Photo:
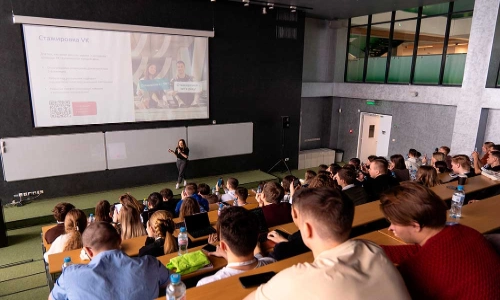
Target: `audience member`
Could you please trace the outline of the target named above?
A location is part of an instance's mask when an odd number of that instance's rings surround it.
[[[95,211],[95,221],[97,222],[102,221],[111,223],[113,221],[112,219],[112,215],[111,206],[108,200],[100,200],[96,206]]]
[[[87,226],[87,220],[86,216],[84,212],[78,209],[73,209],[67,212],[64,222],[65,233],[56,238],[49,249],[49,250],[44,253],[44,259],[48,264],[48,256],[52,254],[78,249],[82,247],[81,232],[82,234]]]
[[[196,184],[190,183],[188,183],[182,192],[182,200],[178,202],[175,211],[175,216],[179,216],[180,211],[183,201],[188,197],[195,199],[200,207],[200,211],[203,212],[208,212],[209,210],[209,204],[207,200],[202,198],[201,196],[196,193],[198,193]]]
[[[226,188],[224,189],[225,195],[224,193],[221,197],[221,201],[225,202],[228,201],[233,201],[235,198],[235,192],[239,184],[239,181],[235,178],[231,178],[228,178],[226,184]]]
[[[246,209],[239,207],[230,207],[223,210],[218,220],[217,228],[219,229],[220,243],[215,252],[209,253],[209,255],[217,256],[225,258],[228,262],[227,266],[216,272],[214,275],[206,277],[197,282],[197,286],[203,285],[232,276],[266,265],[275,261],[273,258],[265,258],[259,253],[253,255],[258,241],[259,229],[255,225],[258,221],[256,215]]]
[[[57,237],[65,233],[64,222],[67,212],[68,212],[76,207],[69,203],[61,202],[54,207],[52,211],[54,217],[57,222],[57,225],[53,227],[46,231],[44,238],[48,244],[52,244]]]
[[[291,175],[288,175],[284,177],[281,183],[282,186],[284,190],[284,195],[283,202],[286,202],[291,203],[290,189],[290,185],[297,179],[295,176]]]
[[[198,186],[197,191],[198,189],[198,194],[210,204],[213,204],[218,202],[219,200],[217,195],[213,194],[211,194],[211,190],[209,185],[204,183],[199,183]]]
[[[434,164],[434,168],[435,168],[438,174],[450,173],[448,172],[451,170],[449,170],[445,161],[436,161]]]
[[[265,219],[268,227],[271,227],[283,224],[292,222],[291,214],[290,216],[291,207],[290,203],[282,202],[281,201],[284,195],[284,190],[278,183],[271,181],[264,185],[262,193],[258,193],[256,196],[256,199],[262,208]]]
[[[393,264],[389,261],[380,247],[371,242],[362,240],[349,240],[354,214],[354,206],[352,202],[341,197],[340,192],[327,188],[317,188],[315,189],[300,189],[295,195],[292,213],[295,222],[299,228],[304,243],[311,249],[315,259],[313,263],[301,263],[283,270],[272,278],[269,282],[261,286],[244,299],[330,299],[334,298],[343,299],[410,299],[402,279]]]
[[[169,282],[169,271],[155,258],[151,256],[146,256],[138,258],[130,258],[120,250],[121,238],[112,225],[106,222],[97,222],[91,224],[83,234],[83,248],[91,260],[87,265],[79,264],[68,266],[57,280],[49,296],[49,300],[68,299],[127,299],[132,300],[153,299],[158,297],[160,288],[165,289]]]
[[[441,184],[439,178],[438,180],[438,175],[435,168],[431,166],[422,166],[417,170],[416,182],[428,188],[436,186],[440,184]]]
[[[310,181],[309,188],[326,187],[337,188],[338,186],[337,182],[334,181],[331,176],[323,175],[317,175]]]
[[[418,151],[414,149],[410,149],[408,153],[408,158],[405,162],[406,168],[410,170],[417,170],[422,164],[422,163],[418,158]]]
[[[399,182],[406,181],[410,180],[410,173],[406,166],[404,158],[401,154],[395,154],[390,157],[389,169],[392,171],[393,175],[397,180]]]
[[[361,166],[361,162],[359,158],[351,158],[348,163],[349,165],[353,165],[355,168],[355,170],[360,170]]]
[[[312,179],[318,174],[312,170],[306,170],[304,180],[302,185],[305,187],[307,187]]]
[[[151,215],[158,210],[162,209],[163,197],[160,193],[156,192],[153,192],[148,196],[147,201],[147,208],[149,208],[141,213],[141,217],[143,224],[146,229],[147,225],[147,221],[149,220],[149,216]]]
[[[442,161],[446,163],[446,157],[444,153],[438,152],[434,152],[431,159],[431,166],[435,166],[435,163],[439,161]]]
[[[330,166],[328,166],[325,164],[320,164],[318,168],[318,172],[321,171],[327,171],[329,167]]]
[[[469,157],[465,155],[455,155],[452,159],[452,168],[453,174],[450,173],[450,181],[458,179],[458,176],[463,176],[472,177],[476,175],[474,171],[471,167],[471,163]]]
[[[342,194],[351,200],[355,206],[358,205],[364,204],[368,202],[368,195],[365,190],[362,186],[357,186],[354,184],[357,180],[356,179],[356,172],[353,170],[345,169],[341,169],[336,176],[338,184],[342,187]]]
[[[237,201],[237,205],[235,206],[243,206],[248,204],[246,201],[248,197],[248,189],[247,189],[243,187],[238,187],[236,190],[235,194]]]
[[[113,217],[113,221],[117,224],[117,229],[121,235],[121,239],[124,240],[144,235],[146,235],[145,229],[141,221],[140,211],[138,207],[137,200],[130,194],[126,193],[120,197],[120,203],[122,204],[120,210],[116,209]]]
[[[490,151],[488,156],[487,163],[483,166],[482,170],[488,170],[496,172],[499,172],[500,170],[500,151],[499,151],[493,150],[495,151]]]
[[[398,267],[405,281],[411,296],[415,299],[497,299],[499,295],[500,269],[500,259],[486,239],[478,232],[466,226],[458,224],[446,226],[447,208],[444,202],[431,190],[416,183],[406,182],[381,195],[381,209],[385,216],[391,223],[389,229],[397,236],[407,243],[415,245],[393,246],[382,246],[388,256]]]
[[[472,158],[474,163],[472,167],[473,167],[477,175],[481,173],[481,168],[488,163],[487,162],[487,161],[491,151],[495,150],[494,149],[495,144],[492,142],[485,142],[482,147],[482,151],[483,155],[480,159],[479,157],[479,153],[477,151],[473,151],[471,155]]]
[[[398,185],[397,180],[388,174],[388,165],[387,161],[378,158],[373,160],[370,164],[369,172],[370,178],[364,182],[364,186],[366,193],[367,191],[369,201],[374,201],[379,199],[381,193],[389,189],[394,186]]]
[[[161,209],[164,210],[168,211],[174,215],[175,217],[175,210],[177,203],[179,200],[178,199],[174,199],[173,192],[171,189],[166,188],[159,191],[162,196],[162,200]]]
[[[179,219],[180,221],[184,221],[185,216],[189,216],[200,213],[202,212],[198,203],[195,199],[191,197],[186,197],[182,202],[182,206],[181,204],[179,215]]]
[[[378,157],[375,155],[369,155],[366,161],[366,162],[361,163],[361,170],[365,175],[365,177],[370,175],[368,171],[370,167],[371,162]]]
[[[440,152],[444,154],[446,159],[445,160],[447,164],[448,169],[452,169],[451,164],[452,157],[449,154],[451,150],[449,147],[445,146],[441,146],[438,150],[438,152]]]
[[[173,236],[175,229],[175,223],[173,222],[171,213],[164,210],[158,210],[151,215],[147,223],[147,228],[146,228],[148,236],[146,239],[145,245],[139,251],[139,256],[151,255],[156,257],[171,253],[177,252],[178,248],[176,240]]]

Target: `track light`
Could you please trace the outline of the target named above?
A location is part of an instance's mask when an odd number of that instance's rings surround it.
[[[268,14],[267,13],[266,7],[263,7],[262,10],[262,14],[264,15]]]
[[[272,3],[267,3],[267,5],[270,10],[274,9],[274,4]]]
[[[216,2],[216,0],[211,0],[211,2]]]
[[[290,6],[290,9],[292,13],[295,13],[297,8],[296,6]]]
[[[250,3],[249,2],[251,1],[247,0],[242,0],[242,2],[243,2],[245,7],[248,7]]]

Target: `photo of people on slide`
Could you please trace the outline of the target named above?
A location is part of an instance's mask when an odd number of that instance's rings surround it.
[[[131,33],[130,39],[134,90],[134,105],[136,121],[168,120],[179,119],[208,118],[208,42],[207,38],[137,33]]]

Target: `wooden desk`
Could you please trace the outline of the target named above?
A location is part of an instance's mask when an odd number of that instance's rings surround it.
[[[220,270],[221,269],[227,265],[227,261],[223,258],[216,257],[212,256],[207,256],[213,266],[213,268],[199,270],[182,276],[182,280],[188,279],[194,277],[200,276],[204,274]],[[173,253],[158,257],[157,257],[160,262],[164,265],[167,265],[170,261],[173,258],[178,256],[178,252],[174,253]],[[200,246],[190,249],[189,248],[189,252],[194,252],[200,250],[205,246],[203,245],[204,246]]]
[[[379,245],[405,245],[406,243],[401,240],[396,238],[393,236],[388,235],[380,231],[375,231],[359,236],[358,236],[353,239],[363,239],[371,241]]]
[[[88,264],[89,261],[85,261],[80,259],[80,255],[81,249],[77,249],[75,250],[67,251],[50,255],[48,256],[49,264],[49,273],[53,275],[62,272],[62,265],[65,257],[71,257],[72,262],[76,264]],[[125,240],[122,243],[121,248],[127,255],[132,256],[137,256],[139,253],[139,249],[145,245],[146,235],[134,238]]]
[[[465,194],[479,191],[493,186],[500,185],[500,181],[495,181],[481,175],[476,176],[471,178],[468,178],[466,183],[464,186],[464,190]],[[458,186],[458,181],[451,182],[436,186],[431,188],[442,200],[450,200],[452,196],[455,191],[451,189],[447,188],[447,186]]]
[[[209,218],[210,223],[211,225],[215,225],[217,223],[218,217],[218,209],[216,210],[212,210],[207,213]],[[258,203],[254,202],[256,203],[249,203],[243,207],[249,210],[253,209],[258,207]],[[181,223],[181,222],[180,218],[177,218],[173,219],[174,223]]]
[[[380,209],[380,203],[378,200],[372,202],[361,205],[356,206],[354,216],[352,228],[368,224],[377,221],[384,219],[384,215],[382,213]]]

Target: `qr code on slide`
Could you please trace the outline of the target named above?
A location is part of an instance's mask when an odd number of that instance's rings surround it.
[[[60,118],[71,117],[71,102],[69,101],[49,101],[50,110],[50,114],[51,118]]]

